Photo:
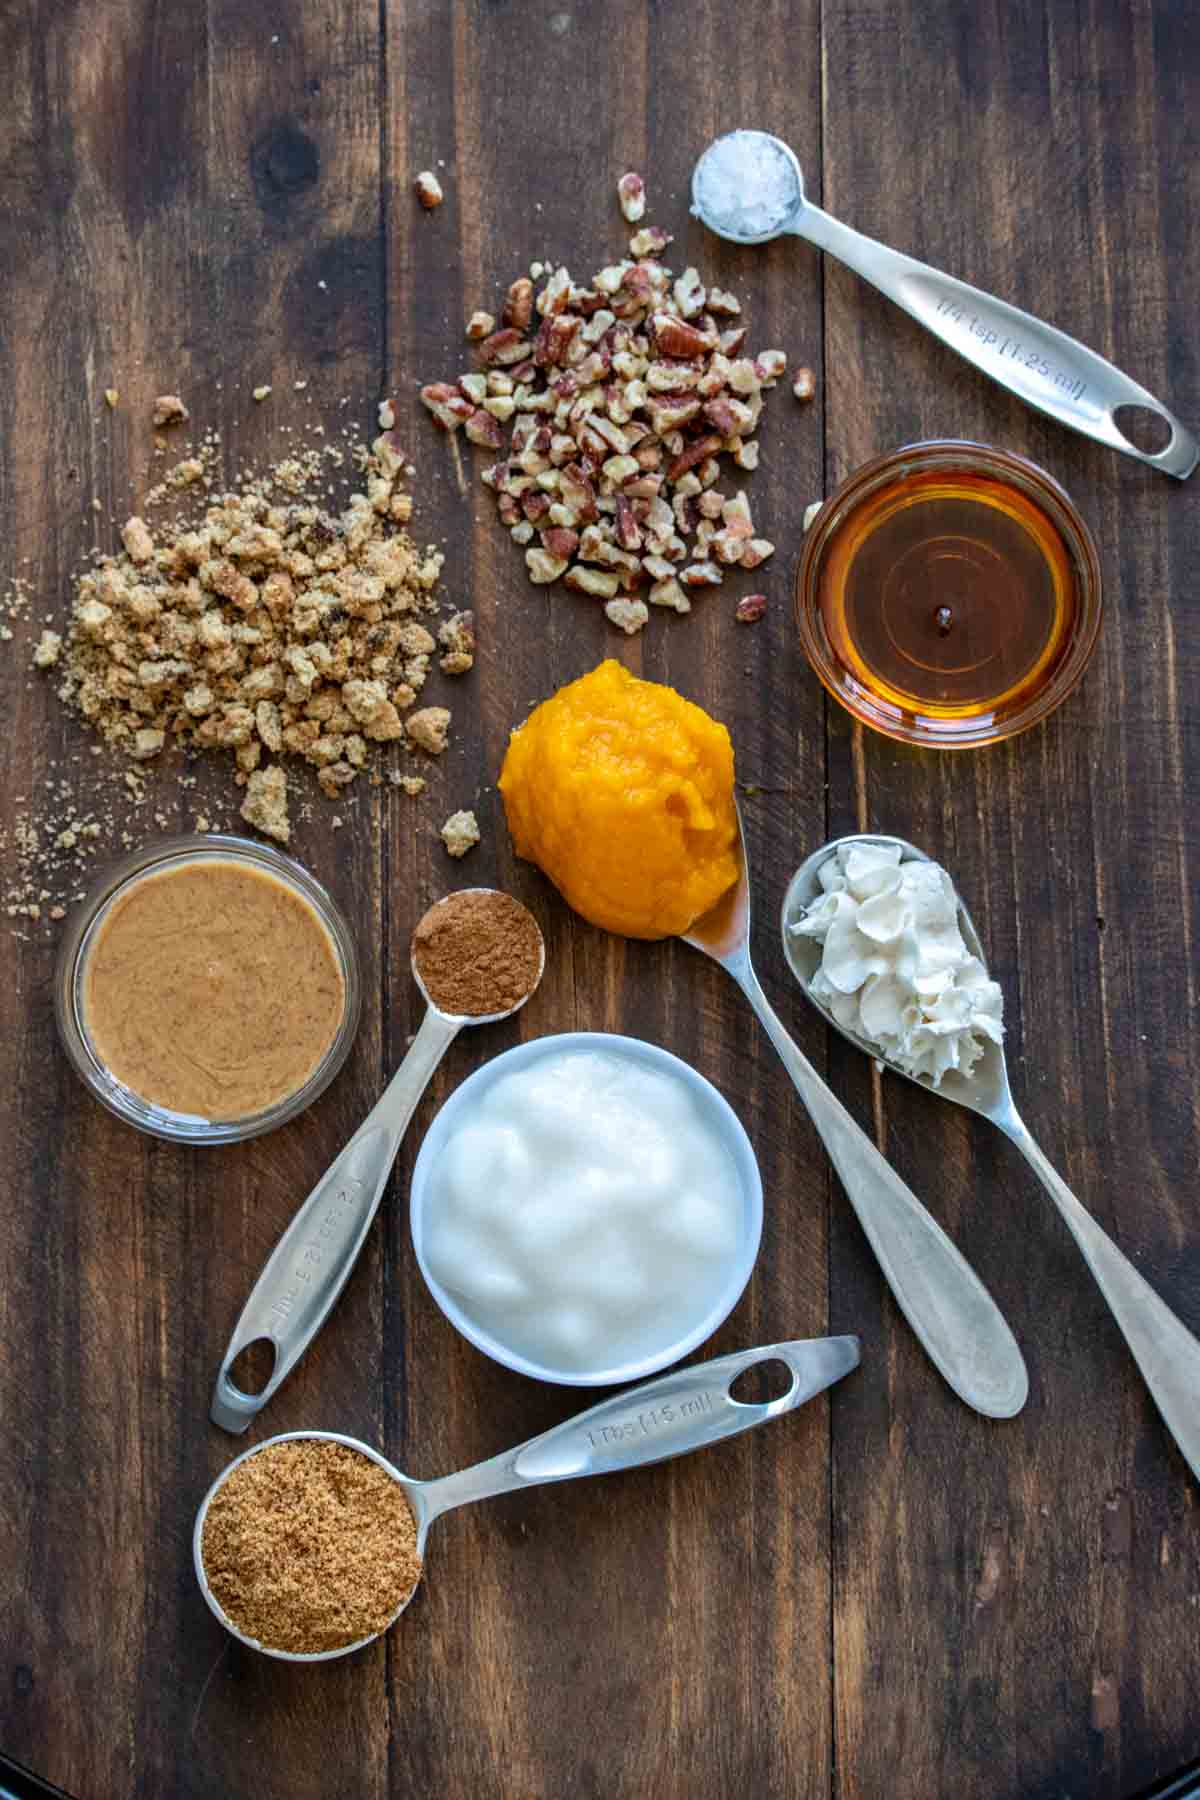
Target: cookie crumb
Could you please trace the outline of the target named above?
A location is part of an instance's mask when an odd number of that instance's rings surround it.
[[[63,641],[61,634],[48,629],[44,629],[34,650],[33,658],[34,666],[40,669],[48,669],[56,665],[59,660]]]
[[[286,844],[290,838],[290,825],[286,775],[280,767],[273,765],[267,768],[253,771],[248,775],[246,795],[240,809],[241,817],[266,835]]]
[[[451,714],[447,708],[432,706],[411,714],[405,721],[405,729],[409,742],[432,755],[440,755],[446,747]]]
[[[191,416],[181,397],[174,394],[162,394],[155,398],[153,405],[152,420],[155,427],[164,427],[187,422]]]
[[[253,388],[252,397],[255,402],[260,403],[270,396],[273,390],[270,384],[262,384]]]
[[[440,834],[450,857],[461,858],[480,841],[481,836],[475,813],[470,810],[460,810],[451,815],[441,827]]]

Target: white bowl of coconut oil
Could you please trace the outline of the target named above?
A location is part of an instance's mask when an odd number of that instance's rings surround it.
[[[640,1379],[688,1355],[720,1325],[743,1294],[756,1260],[762,1227],[762,1188],[756,1158],[740,1121],[714,1086],[679,1058],[642,1040],[601,1033],[571,1033],[520,1044],[473,1073],[443,1107],[422,1144],[413,1175],[410,1210],[413,1245],[425,1281],[442,1312],[474,1345],[501,1363],[533,1378],[570,1385],[595,1386]]]

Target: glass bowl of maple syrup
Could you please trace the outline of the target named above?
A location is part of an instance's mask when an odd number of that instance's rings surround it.
[[[808,532],[796,580],[796,611],[803,646],[824,685],[857,719],[893,738],[924,747],[959,748],[993,744],[1048,717],[1078,682],[1095,645],[1101,618],[1101,571],[1093,537],[1064,490],[1046,473],[1022,456],[970,442],[939,440],[910,445],[859,468],[823,505]]]

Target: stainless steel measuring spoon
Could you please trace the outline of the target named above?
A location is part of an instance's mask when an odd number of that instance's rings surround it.
[[[762,244],[784,233],[800,236],[844,262],[964,358],[1028,404],[1078,432],[1183,480],[1194,470],[1200,453],[1195,436],[1143,387],[1069,335],[1027,313],[851,229],[805,199],[801,168],[791,148],[773,134],[740,130],[713,141],[697,163],[692,180],[693,212],[714,232],[735,244]],[[1152,410],[1172,430],[1167,446],[1153,453],[1139,449],[1123,432],[1113,414],[1126,407]],[[729,174],[741,164],[761,185],[744,189]]]
[[[737,981],[779,1054],[834,1165],[897,1302],[928,1355],[955,1393],[978,1412],[996,1418],[1012,1417],[1024,1406],[1028,1392],[1027,1372],[1018,1345],[992,1297],[959,1250],[848,1113],[791,1038],[764,995],[750,960],[750,896],[747,857],[739,819],[740,879],[708,914],[695,922],[683,940],[718,962]]]
[[[1021,1119],[1012,1098],[1003,1047],[986,1039],[983,1054],[970,1075],[947,1071],[936,1089],[927,1077],[909,1075],[881,1052],[879,1046],[839,1024],[810,990],[821,956],[821,945],[789,929],[821,892],[816,872],[836,850],[860,844],[900,848],[901,861],[933,861],[908,841],[882,834],[859,834],[830,842],[802,863],[789,886],[782,907],[784,951],[805,995],[828,1022],[865,1054],[927,1090],[987,1117],[1016,1144],[1042,1182],[1079,1248],[1140,1369],[1154,1401],[1193,1473],[1200,1479],[1200,1344],[1098,1225],[1053,1168]],[[986,968],[986,957],[972,919],[956,889],[960,928],[967,950]]]
[[[274,1444],[296,1438],[315,1438],[340,1442],[376,1461],[404,1490],[417,1523],[417,1551],[423,1566],[429,1526],[442,1514],[467,1503],[544,1484],[631,1469],[664,1461],[721,1441],[791,1412],[855,1368],[860,1362],[859,1340],[854,1335],[778,1343],[736,1353],[677,1371],[611,1397],[516,1448],[439,1480],[419,1481],[406,1476],[367,1443],[337,1433],[318,1431],[289,1432],[266,1440],[234,1460],[213,1483],[198,1510],[193,1536],[194,1569],[204,1598],[221,1624],[245,1645],[279,1659],[302,1662],[326,1661],[352,1654],[374,1640],[376,1633],[339,1648],[315,1653],[297,1653],[272,1648],[242,1633],[226,1614],[209,1585],[203,1558],[203,1533],[209,1505],[224,1482],[241,1463]],[[744,1372],[770,1360],[785,1363],[792,1376],[787,1392],[766,1403],[738,1402],[730,1386]],[[389,1630],[412,1599],[415,1585],[382,1629]]]
[[[406,1055],[382,1097],[295,1214],[263,1268],[237,1322],[217,1376],[210,1409],[211,1421],[229,1432],[241,1434],[282,1383],[324,1323],[348,1279],[379,1206],[400,1143],[416,1107],[450,1043],[464,1026],[487,1025],[514,1015],[535,990],[545,969],[544,941],[538,973],[530,992],[506,1011],[485,1015],[450,1015],[440,1010],[428,994],[413,958],[411,971],[428,1009]],[[245,1393],[230,1377],[231,1366],[244,1349],[262,1339],[272,1344],[275,1361],[269,1379],[258,1393]]]

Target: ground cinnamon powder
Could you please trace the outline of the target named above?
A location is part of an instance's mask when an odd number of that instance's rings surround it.
[[[380,1631],[417,1584],[421,1572],[416,1523],[403,1489],[377,1462],[347,1445],[321,1438],[298,1438],[270,1444],[235,1468],[209,1504],[202,1536],[202,1559],[212,1593],[227,1616],[240,1631],[271,1649],[310,1654],[343,1647]]]
[[[539,981],[543,960],[543,939],[533,915],[510,895],[491,889],[466,889],[452,894],[428,910],[416,928],[413,944],[414,963],[426,990],[439,1010],[454,1016],[481,1016],[510,1010],[533,991]]]

